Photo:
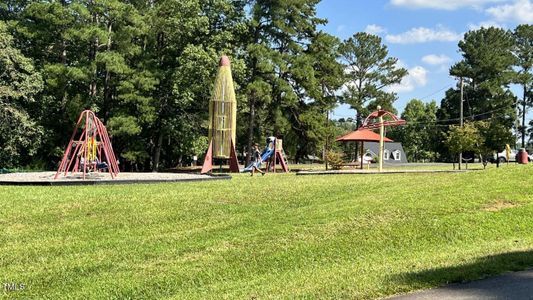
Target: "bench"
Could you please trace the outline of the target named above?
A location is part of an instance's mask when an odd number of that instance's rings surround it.
[[[360,162],[356,161],[358,162],[348,162],[340,164],[340,167],[353,167],[351,168],[361,167]],[[368,161],[368,160],[364,162],[364,165],[366,165],[368,170],[370,167],[370,165],[371,161]]]

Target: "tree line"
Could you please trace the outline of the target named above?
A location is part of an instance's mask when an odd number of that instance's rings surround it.
[[[533,25],[520,25],[513,31],[496,28],[483,28],[467,32],[458,44],[462,59],[450,68],[450,75],[458,78],[458,86],[448,89],[438,108],[436,102],[424,103],[418,100],[413,100],[407,104],[402,116],[409,124],[394,133],[394,137],[402,141],[410,160],[443,161],[457,161],[456,153],[466,151],[486,157],[492,157],[492,153],[504,151],[506,144],[526,149],[532,140],[533,124],[525,124],[528,110],[533,104]],[[463,101],[465,129],[460,128],[460,115],[461,93]],[[514,84],[523,92],[516,96],[510,87]]]
[[[183,0],[139,1],[105,0],[40,1],[8,0],[0,3],[0,168],[25,167],[53,169],[57,166],[80,112],[85,109],[93,109],[106,125],[113,138],[113,145],[124,170],[158,170],[188,163],[194,155],[201,156],[207,147],[208,105],[219,57],[230,55],[238,100],[237,151],[248,154],[254,142],[261,143],[266,136],[275,135],[283,138],[285,151],[296,161],[336,146],[332,141],[345,129],[357,127],[364,116],[378,105],[393,110],[397,95],[385,89],[401,81],[407,73],[389,53],[379,37],[365,33],[356,33],[344,42],[320,29],[328,21],[316,15],[317,0],[275,1],[257,0]],[[521,25],[514,32],[493,28],[470,31],[458,45],[464,59],[452,67],[451,74],[467,78],[464,89],[469,101],[467,120],[491,119],[489,133],[495,135],[494,144],[513,139],[511,128],[525,128],[523,122],[517,125],[519,103],[523,114],[531,103],[531,60],[532,30],[530,25]],[[398,141],[402,141],[412,159],[430,158],[434,160],[448,159],[450,153],[434,130],[447,134],[448,126],[457,122],[458,88],[449,89],[439,108],[435,103],[410,102],[402,116],[412,123],[391,133]],[[352,121],[330,120],[329,113],[340,103],[349,104],[357,112]],[[524,93],[519,100],[509,89],[509,83],[523,84]]]

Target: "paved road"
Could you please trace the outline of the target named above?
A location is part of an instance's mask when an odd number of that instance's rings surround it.
[[[423,300],[428,299],[451,300],[464,300],[493,299],[533,300],[533,270],[511,273],[487,279],[461,284],[454,284],[440,288],[433,289],[425,291],[396,297],[388,298],[388,300]]]

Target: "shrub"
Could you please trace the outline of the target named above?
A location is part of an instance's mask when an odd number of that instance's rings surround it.
[[[326,156],[326,160],[331,167],[335,170],[337,170],[341,169],[343,162],[343,153],[335,151],[327,151]]]

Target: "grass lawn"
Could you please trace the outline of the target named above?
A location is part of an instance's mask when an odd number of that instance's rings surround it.
[[[25,284],[24,290],[0,291],[0,297],[19,298],[139,299],[144,298],[206,299],[215,298],[239,299],[318,298],[378,298],[453,282],[474,279],[510,270],[518,270],[533,266],[533,166],[513,165],[467,173],[314,176],[277,175],[257,176],[238,175],[227,181],[167,184],[72,187],[0,187],[0,284],[8,283]]]
[[[397,165],[392,165],[385,164],[383,168],[386,170],[454,170],[459,169],[456,163],[454,168],[454,164],[450,163],[435,163],[437,164],[429,163],[425,164],[421,163],[419,164]],[[290,171],[325,171],[325,164],[293,164],[289,165]],[[467,168],[471,170],[476,169],[483,169],[483,165],[480,163],[469,163]],[[377,170],[379,166],[375,163],[372,163],[370,167],[364,166],[364,170],[370,169],[371,170]],[[344,166],[340,169],[345,170],[350,170],[359,169],[359,167],[348,166]],[[517,164],[514,162],[510,162],[509,164],[505,163],[500,164],[504,167],[513,165]],[[496,168],[496,164],[489,163],[486,168],[488,169],[492,168]],[[463,162],[462,167],[463,170],[466,170],[466,166]],[[331,166],[329,166],[328,170],[332,170]]]

